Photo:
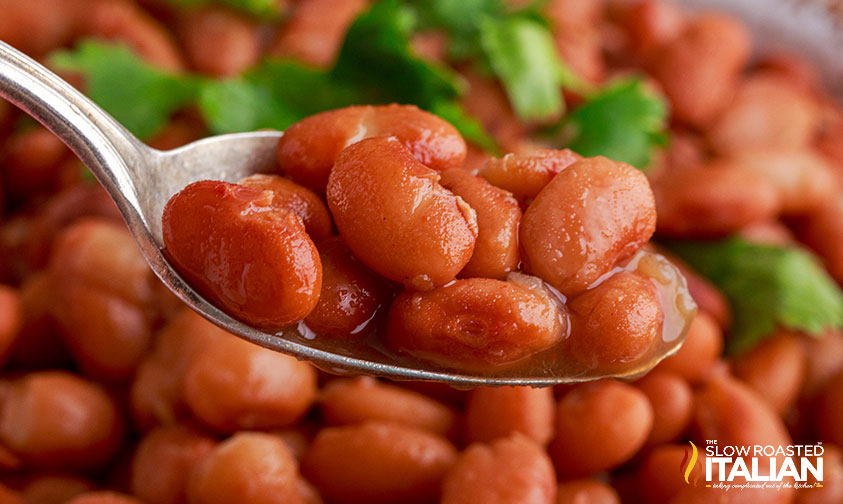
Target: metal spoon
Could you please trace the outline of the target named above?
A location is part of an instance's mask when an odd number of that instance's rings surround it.
[[[550,366],[514,370],[511,374],[488,376],[457,373],[430,368],[418,369],[415,362],[400,360],[373,349],[344,353],[332,348],[318,347],[317,342],[292,328],[277,334],[266,333],[237,321],[214,306],[192,288],[164,257],[161,224],[163,209],[170,197],[192,182],[209,179],[235,182],[250,174],[272,171],[276,165],[276,148],[281,132],[260,132],[226,135],[204,139],[172,151],[160,151],[143,144],[112,117],[66,82],[30,58],[5,43],[0,42],[0,94],[35,118],[65,142],[87,166],[105,188],[116,203],[152,270],[169,288],[191,308],[215,324],[240,337],[264,347],[307,360],[324,369],[336,372],[362,373],[404,380],[440,381],[463,387],[490,385],[525,385],[540,386],[588,380],[596,377],[578,373],[562,376]],[[631,370],[623,376],[640,374],[655,365],[658,359],[644,368]]]

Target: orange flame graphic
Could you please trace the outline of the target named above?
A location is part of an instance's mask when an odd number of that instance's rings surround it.
[[[680,474],[683,474],[686,484],[691,484],[689,478],[695,467],[698,459],[698,450],[693,442],[689,441],[692,450],[685,449],[685,453],[683,459],[680,464]],[[693,484],[696,486],[698,474],[695,474]]]

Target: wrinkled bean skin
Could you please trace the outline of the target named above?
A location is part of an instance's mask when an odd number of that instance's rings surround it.
[[[184,376],[184,399],[194,415],[199,421],[220,432],[229,433],[240,430],[281,428],[291,426],[304,415],[314,401],[316,393],[316,373],[310,364],[234,337],[228,337],[195,352],[186,368]]]
[[[654,416],[653,425],[647,444],[651,446],[675,440],[683,433],[691,420],[693,404],[693,392],[688,383],[678,374],[661,371],[651,372],[643,378],[635,382],[635,386],[641,390],[647,397],[653,409]]]
[[[322,266],[322,287],[317,305],[304,320],[308,328],[320,337],[340,340],[364,338],[368,332],[381,317],[376,316],[392,297],[394,288],[389,282],[373,272],[353,255],[340,237],[334,236],[316,243]]]
[[[629,459],[642,447],[650,432],[653,422],[653,410],[645,394],[633,386],[610,380],[604,380],[578,386],[563,396],[557,406],[555,438],[550,442],[549,451],[558,473],[564,476],[585,476],[617,466]]]
[[[316,487],[327,502],[342,504],[387,504],[397,502],[411,504],[433,502],[439,494],[441,482],[446,473],[453,465],[457,457],[456,449],[445,439],[425,431],[397,424],[380,422],[368,422],[360,425],[324,429],[320,431],[306,454],[302,464],[302,472]]]
[[[330,425],[345,425],[358,424],[373,420],[397,423],[428,431],[443,436],[452,436],[456,425],[456,415],[453,409],[435,400],[416,392],[380,382],[370,377],[335,380],[326,385],[320,392],[319,407],[325,422]]]
[[[582,159],[583,157],[568,149],[559,150],[541,149],[531,154],[520,154],[510,153],[501,158],[491,158],[479,169],[479,175],[494,185],[510,192],[518,199],[535,198],[553,177],[572,164]]]
[[[235,11],[216,6],[208,6],[198,8],[185,14],[179,26],[179,32],[189,64],[196,70],[202,73],[218,77],[230,77],[235,76],[256,64],[260,57],[260,46],[256,24],[247,17],[241,15]]]
[[[386,321],[385,335],[388,347],[397,352],[404,352],[440,365],[480,371],[516,363],[534,353],[549,348],[563,339],[567,320],[563,319],[556,304],[537,279],[527,277],[532,284],[521,284],[511,281],[477,278],[458,280],[448,285],[425,292],[405,292],[399,295],[393,303]]]
[[[278,210],[272,205],[273,193],[222,182],[200,181],[190,185],[172,197],[165,207],[163,217],[163,235],[167,254],[176,266],[197,289],[234,316],[253,326],[268,330],[277,330],[304,318],[316,305],[321,287],[321,265],[316,247],[307,235],[300,219],[292,214]]]
[[[688,24],[680,36],[665,48],[655,65],[654,74],[660,82],[672,105],[672,113],[677,119],[696,126],[704,126],[711,123],[729,104],[734,93],[740,71],[748,62],[751,50],[750,34],[743,24],[727,15],[710,13],[700,16]]]
[[[302,502],[299,495],[299,479],[298,464],[290,451],[281,439],[271,434],[252,432],[244,432],[236,434],[218,445],[204,458],[190,475],[188,486],[188,501],[192,504],[238,504],[247,502],[257,504],[298,504]]]
[[[549,283],[567,296],[578,295],[605,274],[620,260],[629,257],[647,242],[655,230],[656,216],[653,193],[644,174],[631,166],[599,157],[595,157],[576,162],[554,177],[529,206],[522,219],[520,237],[525,260],[530,271]]]
[[[556,479],[553,466],[549,457],[542,447],[520,433],[485,444],[479,443],[471,445],[460,455],[443,482],[441,504],[469,504],[473,503],[506,504],[532,503],[539,504],[556,504]]]
[[[341,236],[355,256],[374,271],[391,280],[404,283],[414,289],[428,289],[450,282],[468,262],[473,252],[477,235],[477,219],[474,211],[458,197],[440,185],[438,173],[419,163],[396,138],[369,138],[346,148],[338,158],[328,183],[327,200]]]
[[[482,387],[470,391],[465,407],[463,427],[463,439],[466,444],[477,442],[490,442],[517,432],[524,435],[543,446],[549,442],[553,434],[553,422],[555,405],[552,388],[510,387]]]
[[[685,378],[688,382],[695,385],[700,383],[714,366],[723,349],[723,336],[722,331],[713,318],[705,312],[699,310],[691,323],[685,342],[675,355],[665,358],[655,369],[674,372]]]
[[[773,338],[764,341],[748,352],[736,358],[732,366],[735,376],[750,386],[779,414],[785,414],[795,402],[801,389],[806,371],[807,358],[801,343],[796,335],[783,333]]]
[[[10,384],[6,391],[0,412],[0,442],[22,458],[27,466],[34,468],[63,469],[86,469],[99,468],[109,461],[119,447],[123,437],[123,424],[116,405],[100,386],[69,373],[60,371],[44,371],[32,373]]]
[[[354,106],[313,115],[287,128],[278,145],[278,159],[282,172],[297,182],[319,193],[324,193],[332,169],[341,151],[350,145],[365,139],[382,136],[394,136],[412,155],[416,160],[431,169],[437,171],[460,167],[466,155],[466,144],[455,128],[441,118],[410,105],[393,105],[380,106]]]
[[[580,361],[602,369],[610,369],[615,366],[628,364],[646,356],[657,340],[661,338],[664,316],[654,285],[648,278],[636,273],[623,271],[614,275],[595,287],[567,302],[571,317],[571,335],[566,345]]]
[[[463,278],[475,277],[502,278],[508,273],[517,269],[519,261],[518,240],[518,228],[522,214],[517,200],[507,191],[500,189],[462,169],[451,169],[442,173],[440,184],[465,201],[476,212],[477,218],[478,234],[472,257],[458,275]]]
[[[272,203],[273,207],[293,214],[301,218],[308,234],[314,242],[333,235],[333,226],[330,213],[326,205],[319,196],[308,189],[280,176],[272,175],[256,174],[240,180],[237,184],[273,193]]]
[[[620,504],[621,500],[617,492],[609,485],[600,481],[591,479],[582,479],[563,482],[558,487],[556,504]]]
[[[145,436],[138,445],[133,457],[131,471],[131,492],[149,504],[179,504],[186,501],[187,482],[190,472],[215,448],[216,442],[213,438],[185,425],[178,424],[157,428]]]

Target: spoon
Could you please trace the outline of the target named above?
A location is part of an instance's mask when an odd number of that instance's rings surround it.
[[[193,289],[163,256],[162,219],[163,209],[170,197],[192,182],[209,179],[235,182],[253,173],[270,172],[277,168],[276,147],[282,133],[266,131],[218,136],[204,139],[171,151],[159,151],[142,143],[112,117],[69,84],[41,65],[7,44],[0,42],[0,94],[36,119],[60,138],[85,164],[114,200],[152,270],[182,301],[205,318],[235,335],[261,346],[306,360],[327,371],[343,373],[361,373],[403,380],[439,381],[462,387],[512,385],[542,386],[590,380],[596,377],[579,374],[561,376],[549,367],[517,368],[508,375],[484,376],[430,368],[420,369],[417,362],[403,361],[372,349],[346,356],[335,348],[320,347],[313,338],[292,328],[276,334],[270,334],[244,324],[221,311]],[[645,369],[631,370],[623,376],[639,375],[653,367],[654,362]]]

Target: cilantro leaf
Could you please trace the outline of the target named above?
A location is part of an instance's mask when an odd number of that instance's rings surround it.
[[[750,349],[774,332],[778,326],[815,335],[830,328],[843,326],[843,293],[812,254],[797,246],[784,247],[749,243],[738,237],[715,242],[675,242],[668,246],[699,272],[713,282],[729,299],[734,311],[734,323],[727,347],[730,352],[739,353]]]
[[[192,7],[206,5],[212,3],[222,4],[245,12],[258,17],[271,19],[279,17],[281,13],[281,3],[277,0],[167,0],[171,4],[182,7]]]
[[[415,2],[420,19],[419,24],[422,29],[438,29],[446,32],[449,38],[448,49],[450,58],[455,61],[463,61],[480,56],[478,20],[486,18],[501,18],[507,13],[502,0],[419,0]]]
[[[172,74],[153,67],[142,61],[126,46],[90,40],[81,42],[74,51],[60,51],[51,56],[51,61],[57,68],[80,72],[85,75],[87,94],[141,140],[148,138],[168,123],[173,113],[194,100],[198,91],[198,80],[187,76]]]
[[[600,155],[631,164],[644,170],[649,164],[654,146],[665,144],[666,138],[667,106],[665,101],[647,88],[643,81],[633,78],[620,80],[606,87],[589,97],[587,101],[571,112],[564,124],[564,135],[568,137],[567,146],[585,157]]]

